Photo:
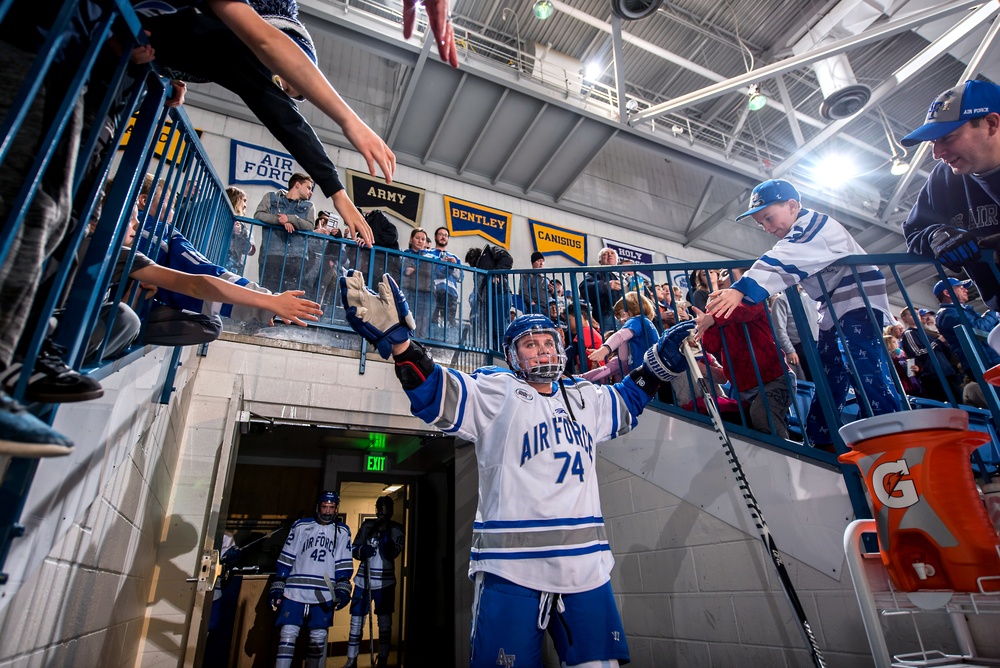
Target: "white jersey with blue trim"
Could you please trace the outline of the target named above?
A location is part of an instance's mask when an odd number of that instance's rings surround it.
[[[829,266],[837,260],[852,255],[866,255],[865,251],[841,223],[823,213],[802,209],[788,234],[769,251],[763,254],[753,265],[732,287],[745,295],[744,301],[755,304],[797,283],[801,283],[807,294],[820,303],[820,329],[827,330],[834,327],[833,318],[825,301],[820,277],[828,293],[834,310],[838,318],[853,310],[866,308],[862,293],[867,296],[872,309],[885,314],[887,323],[895,323],[888,301],[884,274],[874,265],[856,265],[860,286],[856,280],[850,266]]]
[[[614,386],[599,386],[578,378],[564,378],[565,392],[555,385],[547,397],[505,369],[483,368],[470,375],[438,366],[421,386],[408,392],[415,415],[446,432],[475,442],[479,475],[479,496],[471,551],[470,578],[478,571],[490,572],[531,589],[555,593],[573,593],[591,590],[608,581],[614,563],[601,510],[595,466],[596,444],[629,432],[649,397],[629,378]]]
[[[325,574],[333,581],[349,580],[353,571],[353,564],[351,552],[351,532],[347,525],[340,523],[320,524],[313,518],[298,520],[293,526],[284,545],[277,562],[277,577],[285,580],[284,597],[290,600],[311,604],[331,601],[333,597],[324,578]]]

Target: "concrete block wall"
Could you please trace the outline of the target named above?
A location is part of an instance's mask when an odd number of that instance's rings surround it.
[[[29,528],[25,537],[16,540],[6,566],[12,581],[0,589],[0,666],[133,666],[141,637],[148,593],[154,573],[158,544],[178,462],[178,438],[188,406],[187,383],[191,376],[183,366],[173,384],[177,388],[169,405],[157,403],[171,349],[161,349],[101,380],[106,396],[96,401],[61,407],[54,426],[75,440],[76,452],[65,458],[41,460],[21,521]]]

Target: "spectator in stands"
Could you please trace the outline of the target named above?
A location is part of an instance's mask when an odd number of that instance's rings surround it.
[[[550,280],[543,274],[521,274],[520,293],[525,313],[543,313],[547,306]],[[540,251],[534,251],[530,257],[532,269],[544,269],[545,257]]]
[[[698,332],[705,350],[718,358],[733,386],[733,397],[749,406],[751,426],[758,431],[772,433],[769,417],[776,435],[787,439],[789,434],[785,418],[792,401],[789,372],[781,358],[763,304],[738,304],[734,309],[717,309],[713,312],[709,301],[709,312],[697,315]],[[758,384],[758,371],[763,385]]]
[[[252,238],[252,226],[235,219],[226,262],[226,268],[236,274],[242,274],[244,269],[247,258],[255,254],[256,248]],[[248,197],[245,191],[235,186],[226,187],[226,192],[236,216],[245,216],[248,203]]]
[[[506,274],[493,274],[490,280],[481,275],[476,275],[476,289],[469,294],[471,328],[475,339],[481,345],[500,345],[499,337],[506,327],[512,296]],[[487,243],[481,248],[470,248],[465,257],[466,264],[484,271],[509,271],[513,266],[513,256],[506,250],[499,246]]]
[[[598,327],[598,323],[592,316],[592,312],[588,304],[580,303],[580,308],[582,324],[578,325],[577,320],[572,313],[567,313],[568,319],[568,332],[570,340],[569,345],[566,350],[567,360],[567,369],[575,368],[580,354],[579,343],[582,339],[584,351],[583,362],[579,364],[580,368],[578,372],[582,373],[603,366],[603,362],[590,361],[586,357],[603,344],[603,338]],[[572,375],[572,371],[566,371]]]
[[[583,377],[594,382],[600,381],[610,376],[623,377],[642,364],[642,354],[659,338],[651,319],[656,316],[653,304],[649,299],[635,291],[630,291],[614,306],[623,308],[629,316],[620,329],[604,339],[602,345],[587,355],[590,362],[606,362],[604,367],[587,372]],[[619,353],[608,362],[608,356],[615,352]]]
[[[975,282],[983,300],[991,311],[1000,310],[1000,287],[990,264],[977,262],[982,248],[997,248],[1000,220],[997,215],[996,172],[1000,162],[1000,86],[987,81],[970,80],[941,93],[931,104],[924,124],[903,138],[901,144],[911,146],[927,141],[932,142],[934,158],[938,161],[920,192],[914,205],[902,227],[909,251],[927,257],[934,257],[954,271],[965,271]]]
[[[753,188],[748,210],[736,219],[751,216],[766,231],[780,240],[765,254],[730,288],[713,293],[707,312],[717,318],[727,318],[742,306],[760,304],[771,295],[800,282],[807,293],[817,300],[824,298],[819,274],[835,307],[845,346],[854,360],[859,376],[855,389],[859,398],[863,393],[875,415],[901,410],[901,405],[889,372],[889,360],[881,336],[882,325],[894,322],[889,306],[884,276],[875,266],[830,266],[841,257],[866,254],[863,249],[839,222],[828,216],[802,207],[800,194],[788,180],[768,180]],[[854,382],[839,349],[839,334],[828,305],[822,302],[818,347],[835,405],[840,409],[846,400],[848,387]],[[840,425],[826,425],[819,402],[814,401],[807,423],[810,440],[819,447],[828,448],[832,442],[832,432]],[[865,295],[878,318],[883,322],[872,323],[868,317]],[[853,280],[853,269],[858,271],[860,282]]]
[[[613,305],[622,297],[622,288],[620,278],[616,272],[608,271],[601,272],[587,272],[584,279],[579,286],[580,298],[586,300],[592,309],[596,311],[595,316],[599,323],[600,331],[605,332],[614,331],[616,323],[613,309]],[[618,266],[618,254],[613,248],[605,247],[599,252],[598,261],[599,266]]]
[[[261,285],[275,293],[286,287],[302,288],[308,290],[315,289],[314,281],[315,275],[310,266],[307,250],[307,238],[303,235],[295,235],[295,231],[313,231],[315,227],[315,207],[311,201],[314,183],[310,177],[301,173],[292,173],[288,183],[288,189],[264,193],[253,217],[276,227],[265,230],[261,241],[263,249],[259,273]],[[318,246],[317,240],[311,238],[308,246]]]
[[[798,380],[812,381],[812,377],[805,359],[802,338],[799,334],[797,326],[792,316],[786,292],[782,291],[774,294],[771,299],[771,314],[776,336],[779,346],[785,354],[787,363],[795,374]],[[801,285],[797,285],[796,289],[810,324],[811,341],[815,343],[818,339],[819,327],[819,315],[817,311],[818,304],[807,296],[801,289]]]
[[[687,299],[691,304],[693,308],[704,311],[707,305],[709,295],[718,289],[718,283],[719,271],[714,269],[708,270],[703,269],[692,271],[689,277],[691,288],[688,294]]]
[[[893,334],[883,335],[884,343],[891,359],[897,375],[899,378],[905,394],[915,396],[920,396],[921,390],[919,383],[915,376],[911,376],[908,372],[907,359],[905,353],[901,348],[899,339]]]
[[[643,275],[636,272],[630,269],[623,269],[620,275],[623,292],[635,291],[652,301],[654,296],[649,280]],[[619,265],[622,266],[629,266],[635,264],[633,260],[629,259],[621,259]]]
[[[703,377],[714,385],[714,399],[723,419],[737,424],[741,423],[738,402],[728,397],[720,383],[729,382],[724,369],[719,363],[716,357],[705,351],[697,340],[689,339],[686,343],[692,350]],[[696,383],[689,374],[680,374],[671,380],[674,403],[685,410],[708,414],[700,384]]]
[[[339,125],[342,132],[363,156],[373,176],[376,163],[391,182],[395,166],[395,155],[341,98],[318,69],[313,41],[298,19],[295,3],[276,3],[281,10],[266,21],[246,4],[224,0],[206,0],[207,11],[190,3],[180,3],[166,12],[156,2],[147,7],[136,7],[144,28],[149,32],[157,63],[187,80],[215,82],[237,94],[305,169],[319,180],[319,184],[354,235],[360,231],[366,244],[372,244],[370,229],[346,193],[334,167],[316,134],[297,108],[294,98],[305,97]],[[442,58],[457,68],[458,63],[446,0],[433,0],[423,3]],[[410,34],[414,23],[415,2],[406,0],[404,15],[404,34]]]
[[[457,268],[450,268],[445,264],[436,264],[433,269],[433,274],[435,301],[432,322],[440,327],[447,327],[447,331],[453,331],[457,322],[457,311],[459,303],[459,284],[463,278],[463,272]],[[429,256],[444,263],[461,264],[459,258],[447,250],[450,239],[450,232],[446,226],[435,229],[434,248],[428,250]]]
[[[338,224],[339,220],[335,215],[328,211],[318,211],[316,218],[314,233],[323,234],[336,238],[342,238],[342,233]]]
[[[969,333],[974,335],[976,330],[987,336],[1000,321],[996,312],[988,309],[981,317],[969,303],[968,290],[971,280],[961,281],[954,277],[936,282],[933,291],[941,306],[936,315],[936,322],[938,330],[948,343],[952,352],[957,356],[964,372],[972,376],[969,362],[960,343],[956,327],[962,324],[973,329]],[[1000,364],[1000,356],[989,345],[978,345],[978,351],[984,370]],[[956,295],[957,303],[952,299],[951,290]],[[973,341],[978,340],[973,335]]]
[[[908,359],[908,369],[916,376],[921,388],[921,396],[938,401],[947,402],[948,396],[944,389],[945,384],[951,386],[953,398],[960,395],[957,383],[957,372],[951,363],[948,353],[950,348],[939,332],[924,326],[924,334],[930,347],[926,346],[909,307],[900,310],[899,319],[906,328],[901,339],[901,346]],[[936,361],[942,375],[938,372],[932,359],[932,355]],[[932,312],[921,310],[921,312],[932,316]]]
[[[430,257],[426,252],[430,243],[425,229],[419,227],[411,229],[407,249],[403,252],[408,256],[403,258],[400,286],[412,311],[417,326],[416,335],[418,339],[427,337],[432,316],[432,263],[419,259]]]

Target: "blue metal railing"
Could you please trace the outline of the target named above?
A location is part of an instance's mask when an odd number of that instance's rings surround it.
[[[40,278],[27,326],[17,346],[22,369],[10,393],[17,399],[24,399],[31,373],[47,339],[66,348],[64,360],[70,367],[99,377],[115,365],[142,355],[141,344],[116,352],[118,360],[104,359],[119,307],[136,294],[122,281],[108,294],[142,179],[153,160],[157,159],[156,173],[165,175],[169,194],[180,193],[177,224],[169,229],[184,229],[204,252],[220,259],[228,243],[218,223],[233,215],[222,185],[183,110],[163,107],[173,88],[149,66],[130,65],[131,48],[148,42],[128,1],[105,2],[98,17],[78,0],[65,1],[37,44],[2,44],[25,63],[21,84],[0,121],[0,166],[18,186],[15,192],[2,192],[3,210],[0,231],[0,263],[10,260],[9,270]],[[38,464],[37,459],[11,458],[0,483],[0,570],[6,558],[12,539],[24,533],[18,522]],[[10,254],[29,229],[33,235],[47,224],[44,259]],[[103,191],[125,131],[130,135],[116,168],[113,185]],[[45,404],[28,406],[31,411],[51,424],[56,407]],[[11,35],[11,25],[1,24],[6,39],[34,36],[33,26],[17,24],[22,35]],[[0,21],[13,22],[24,12],[9,12],[11,2],[0,5]],[[100,322],[107,332],[96,345],[90,339]],[[129,274],[134,248],[121,269],[123,277]],[[52,335],[48,325],[54,313],[60,324]],[[168,138],[159,156],[154,137]],[[172,382],[167,378],[165,402]],[[65,175],[65,182],[48,182]]]

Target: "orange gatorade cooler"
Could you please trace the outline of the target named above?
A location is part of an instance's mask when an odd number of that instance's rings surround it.
[[[968,414],[959,409],[935,408],[880,415],[850,423],[840,429],[840,435],[853,450],[840,456],[840,462],[856,464],[868,487],[876,521],[881,558],[895,587],[903,591],[948,590],[967,592],[1000,593],[1000,541],[991,524],[974,482],[970,462],[970,453],[990,439],[988,434],[968,430]]]

